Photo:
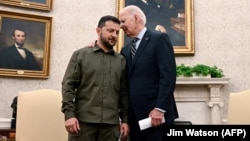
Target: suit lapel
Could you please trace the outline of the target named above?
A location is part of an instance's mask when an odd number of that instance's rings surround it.
[[[147,45],[150,39],[150,34],[149,30],[147,30],[144,35],[139,45],[135,55],[133,63],[132,63],[130,68],[131,68],[130,70],[131,72],[134,67],[134,63],[135,64],[137,60],[140,56]]]
[[[144,35],[137,50],[135,56],[133,64],[134,63],[135,63],[137,59],[137,57],[138,59],[147,45],[150,39],[150,32],[147,30]]]

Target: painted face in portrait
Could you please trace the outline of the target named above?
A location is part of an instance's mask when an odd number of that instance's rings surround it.
[[[14,33],[13,37],[12,37],[17,45],[19,46],[23,46],[26,38],[25,32],[20,30],[16,30]]]

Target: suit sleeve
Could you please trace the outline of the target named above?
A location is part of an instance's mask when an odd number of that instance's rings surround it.
[[[174,92],[176,81],[176,65],[173,47],[171,42],[167,34],[163,33],[162,33],[158,41],[158,45],[156,47],[156,56],[157,64],[159,72],[159,91],[157,100],[156,107],[162,109],[166,111],[168,111],[168,107],[171,107],[173,103]]]

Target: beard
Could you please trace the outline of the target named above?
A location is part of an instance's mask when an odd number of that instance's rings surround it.
[[[113,38],[109,38],[107,39],[103,38],[102,34],[101,33],[100,39],[101,43],[109,50],[113,48],[113,47],[116,43],[116,40]]]
[[[20,43],[16,42],[17,45],[21,47],[25,44],[24,43]]]

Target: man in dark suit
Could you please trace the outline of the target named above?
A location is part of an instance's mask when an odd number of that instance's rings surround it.
[[[119,16],[121,23],[120,27],[123,29],[125,34],[129,37],[139,39],[136,43],[137,49],[133,61],[131,61],[131,43],[127,44],[121,51],[121,54],[125,56],[127,63],[126,68],[127,72],[130,102],[130,127],[131,133],[130,135],[131,141],[165,141],[166,133],[166,125],[174,124],[174,120],[179,117],[174,96],[174,92],[176,80],[176,63],[172,44],[167,34],[155,31],[151,31],[145,27],[146,21],[146,17],[142,10],[138,7],[133,5],[126,7],[120,11]],[[140,130],[138,121],[150,117],[151,119],[151,123],[153,127],[144,130]],[[165,123],[161,122],[165,119]]]
[[[24,43],[26,38],[26,34],[24,30],[20,28],[16,29],[15,29],[12,34],[12,37],[15,42],[13,45],[4,49],[3,50],[0,54],[0,68],[8,69],[12,69],[31,70],[41,70],[41,69],[34,56],[32,52],[25,48],[24,47]]]

